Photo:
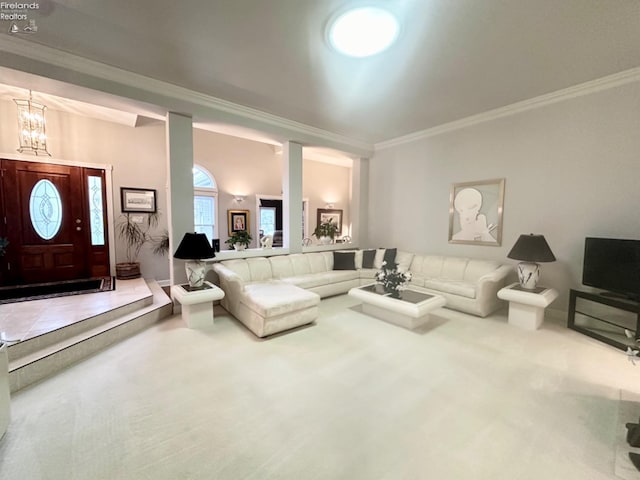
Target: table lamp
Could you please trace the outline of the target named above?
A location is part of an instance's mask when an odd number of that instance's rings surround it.
[[[517,270],[520,286],[525,289],[531,290],[535,289],[540,276],[540,267],[537,262],[554,262],[556,259],[543,235],[531,234],[522,234],[518,239],[507,256],[509,258],[523,261],[517,265]]]
[[[187,260],[185,267],[190,287],[195,288],[202,287],[205,276],[205,263],[200,260],[206,258],[215,258],[215,252],[204,233],[193,233],[187,232],[184,236],[174,255],[174,258]]]

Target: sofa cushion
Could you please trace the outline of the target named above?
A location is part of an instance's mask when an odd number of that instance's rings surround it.
[[[476,283],[481,277],[495,271],[502,265],[498,262],[494,261],[482,260],[478,260],[470,259],[467,264],[464,275],[464,281]]]
[[[312,273],[310,262],[307,254],[290,254],[289,257],[293,270],[293,275],[302,275]]]
[[[396,255],[395,262],[397,263],[399,271],[404,272],[409,271],[414,255],[413,253],[401,251],[398,251]]]
[[[272,273],[271,264],[267,258],[263,257],[259,257],[253,258],[246,259],[250,274],[252,282],[260,281],[269,280],[273,277]]]
[[[273,278],[278,278],[289,277],[294,275],[293,267],[290,260],[289,255],[281,255],[279,256],[275,256],[269,257],[272,269]]]
[[[362,268],[375,268],[374,265],[376,254],[376,250],[371,249],[373,250],[363,250],[362,255],[363,253],[362,265],[361,269]]]
[[[446,279],[463,281],[464,277],[464,273],[468,262],[468,258],[448,257],[444,257],[442,265],[442,271],[440,277]]]
[[[355,252],[343,252],[333,251],[333,270],[356,270],[355,261]]]
[[[333,257],[332,252],[318,252],[314,253],[303,254],[308,258],[311,271],[311,273],[318,273],[325,272],[329,271],[333,269]]]
[[[295,286],[279,281],[269,281],[246,285],[242,301],[246,306],[264,318],[271,317],[319,305],[320,297],[316,294]]]
[[[251,275],[249,267],[245,259],[234,259],[221,262],[221,264],[228,268],[239,276],[243,282],[251,282]]]
[[[359,272],[355,270],[335,270],[323,273],[315,273],[304,275],[298,275],[290,277],[287,277],[280,279],[284,282],[303,288],[312,288],[325,285],[358,279],[359,277]]]
[[[426,279],[424,285],[425,287],[430,289],[453,294],[473,299],[476,295],[474,284],[466,282],[454,280],[438,279]]]

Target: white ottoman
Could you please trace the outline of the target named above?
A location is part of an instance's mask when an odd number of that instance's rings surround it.
[[[557,298],[558,292],[551,288],[540,287],[530,291],[520,287],[519,283],[514,283],[500,290],[497,293],[498,298],[509,301],[509,306],[508,323],[515,326],[529,330],[536,330],[543,324],[545,308]]]
[[[206,280],[204,283],[208,288],[200,289],[192,291],[188,290],[188,285],[175,285],[171,287],[172,297],[182,305],[182,317],[190,328],[197,328],[212,325],[214,320],[213,307],[213,301],[220,300],[225,296],[224,291]]]

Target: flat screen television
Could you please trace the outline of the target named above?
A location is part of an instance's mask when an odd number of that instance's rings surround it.
[[[616,239],[606,238],[586,237],[585,242],[583,269],[583,285],[597,288],[636,300],[640,300],[640,240]]]

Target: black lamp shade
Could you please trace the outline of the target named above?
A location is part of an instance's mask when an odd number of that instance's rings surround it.
[[[507,256],[508,258],[530,262],[550,262],[557,261],[543,235],[529,234],[528,235],[522,234],[518,239],[513,247]]]
[[[204,233],[191,233],[187,232],[184,236],[174,255],[174,258],[189,260],[197,260],[215,257],[215,252]]]

